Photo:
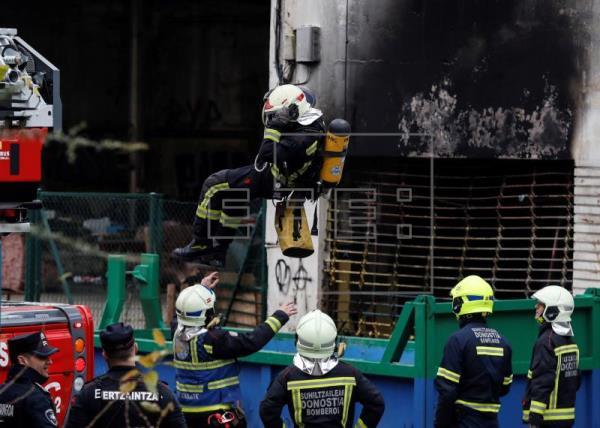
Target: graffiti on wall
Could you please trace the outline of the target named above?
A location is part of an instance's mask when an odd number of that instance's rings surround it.
[[[289,298],[295,303],[300,306],[301,304],[305,314],[309,310],[308,305],[307,286],[313,282],[313,278],[304,266],[302,259],[280,258],[275,265],[275,278],[281,296]]]

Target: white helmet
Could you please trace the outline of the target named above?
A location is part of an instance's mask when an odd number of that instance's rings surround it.
[[[296,346],[299,354],[304,357],[308,358],[319,359],[329,358],[335,351],[335,342],[337,335],[337,329],[333,320],[326,314],[317,309],[308,313],[301,318],[296,328],[297,340]]]
[[[208,311],[212,313],[216,299],[215,293],[211,290],[200,284],[196,284],[181,291],[176,301],[176,311],[178,322],[185,326],[201,327],[205,325]]]
[[[286,84],[276,87],[264,95],[264,103],[262,113],[263,124],[267,125],[268,118],[286,107],[288,110],[289,118],[294,121],[301,116],[309,111],[311,107],[304,92],[297,86],[289,84]]]
[[[542,316],[545,321],[552,323],[571,322],[571,315],[574,309],[574,300],[572,294],[563,287],[553,285],[551,286],[547,286],[534,293],[532,297],[545,305],[545,308]]]

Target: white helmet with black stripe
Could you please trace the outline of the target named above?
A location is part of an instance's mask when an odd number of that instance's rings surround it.
[[[290,121],[296,121],[310,110],[312,106],[308,102],[306,94],[297,86],[290,84],[285,84],[276,87],[264,95],[263,100],[263,105],[262,112],[263,124],[268,125],[272,117],[283,113]]]
[[[216,299],[214,291],[200,284],[196,284],[181,291],[176,301],[176,312],[178,323],[183,326],[198,327],[206,326],[207,318],[211,318],[214,314],[214,306]]]
[[[571,322],[571,315],[574,310],[574,299],[571,293],[563,287],[552,285],[551,286],[547,286],[534,293],[532,297],[541,303],[545,306],[542,316],[545,321],[552,323]]]

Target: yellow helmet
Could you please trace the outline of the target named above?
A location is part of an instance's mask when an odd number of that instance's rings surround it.
[[[476,275],[470,275],[461,280],[450,292],[452,299],[452,311],[456,314],[457,318],[464,315],[476,313],[493,313],[493,307],[494,293],[491,286],[483,279]]]

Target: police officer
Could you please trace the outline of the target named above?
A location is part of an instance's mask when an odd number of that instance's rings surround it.
[[[41,385],[49,379],[49,367],[52,363],[51,355],[59,351],[56,347],[49,346],[46,336],[41,332],[11,338],[8,342],[9,357],[12,363],[5,383],[0,386],[0,426],[13,427],[36,427],[44,428],[57,426],[57,420],[53,403],[50,395]]]
[[[297,338],[296,346],[298,351],[294,357],[292,365],[284,369],[272,382],[260,407],[260,416],[265,427],[284,427],[281,417],[282,408],[287,405],[295,427],[318,428],[325,427],[351,427],[354,420],[355,403],[360,402],[363,406],[357,426],[370,428],[377,426],[384,412],[384,400],[374,385],[358,370],[339,360],[335,352],[337,330],[334,321],[327,315],[316,309],[302,317],[296,330]]]
[[[523,421],[531,427],[572,427],[575,420],[575,406],[576,392],[580,386],[579,355],[578,347],[573,340],[573,331],[571,325],[571,315],[574,309],[574,299],[569,291],[559,286],[547,286],[532,295],[537,300],[535,316],[540,325],[538,337],[534,346],[531,361],[525,395],[523,402]]]
[[[223,266],[226,251],[239,223],[239,218],[244,216],[244,210],[231,208],[237,200],[241,207],[246,207],[249,201],[258,198],[272,198],[279,188],[315,188],[318,172],[320,168],[318,148],[325,129],[322,112],[314,107],[317,98],[306,88],[287,84],[276,87],[264,95],[262,116],[265,127],[263,140],[254,164],[238,168],[219,171],[208,177],[203,184],[193,225],[193,239],[186,247],[175,249],[171,255],[182,260],[196,261],[217,267]]]
[[[499,333],[486,325],[487,316],[493,312],[493,291],[490,285],[479,276],[473,275],[462,279],[451,291],[453,311],[456,315],[461,329],[452,334],[445,345],[443,356],[435,381],[435,387],[439,394],[435,418],[435,427],[493,428],[498,426],[498,413],[500,409],[500,397],[508,393],[513,379],[511,359],[511,347]]]
[[[284,305],[253,330],[246,333],[239,333],[222,330],[216,326],[214,308],[216,296],[212,289],[200,284],[183,289],[177,299],[176,308],[178,325],[173,338],[174,354],[174,363],[176,370],[176,392],[189,427],[246,427],[246,421],[240,406],[241,395],[238,363],[236,359],[253,353],[261,349],[277,332],[297,311],[293,304]],[[210,286],[216,285],[214,280]]]
[[[109,368],[107,373],[92,380],[83,387],[69,413],[66,428],[92,427],[111,428],[148,427],[187,427],[179,405],[168,387],[159,380],[156,392],[148,391],[141,377],[141,373],[131,374],[135,367],[135,357],[137,350],[132,327],[121,323],[116,323],[109,326],[99,334],[103,350],[103,355]],[[120,388],[125,375],[135,383],[135,388],[128,392],[122,392]],[[160,412],[148,410],[152,405],[159,408]]]

